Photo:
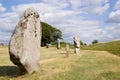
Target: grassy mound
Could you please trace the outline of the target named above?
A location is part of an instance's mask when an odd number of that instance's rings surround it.
[[[116,55],[120,56],[120,39],[119,41],[115,41],[104,43],[99,43],[87,46],[81,46],[81,49],[86,50],[102,50],[107,51]]]

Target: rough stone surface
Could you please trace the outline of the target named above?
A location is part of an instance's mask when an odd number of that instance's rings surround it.
[[[26,10],[21,17],[21,18],[16,27],[14,31],[12,36],[11,37],[9,45],[9,51],[10,59],[16,66],[17,64],[20,69],[20,74],[25,74],[27,72],[30,74],[35,71],[38,71],[39,69],[39,62],[40,52],[41,36],[41,27],[39,15],[33,8],[30,8]]]
[[[80,52],[80,39],[76,36],[74,36],[73,40],[74,38],[74,49],[75,47],[74,52],[74,53],[79,54]]]
[[[57,39],[57,49],[58,49],[62,48],[60,46],[60,39]]]

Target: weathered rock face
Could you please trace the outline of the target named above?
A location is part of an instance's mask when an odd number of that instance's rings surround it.
[[[41,27],[39,15],[33,8],[30,8],[26,10],[23,14],[19,22],[16,27],[12,36],[10,40],[9,47],[9,51],[10,59],[16,66],[17,64],[20,69],[20,74],[24,74],[24,73],[28,72],[29,74],[35,71],[38,71],[39,69],[39,62],[40,52],[41,36]]]
[[[74,51],[76,54],[80,53],[80,41],[78,37],[76,36],[74,36],[73,40],[74,38],[74,49],[75,47]]]

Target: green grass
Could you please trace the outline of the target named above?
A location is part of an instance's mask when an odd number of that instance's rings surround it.
[[[120,56],[120,39],[119,41],[115,41],[104,43],[98,43],[93,45],[85,46],[81,46],[81,49],[86,50],[102,50],[107,51],[116,55]]]
[[[120,57],[117,56],[109,53],[110,52],[102,51],[82,50],[81,53],[82,54],[76,55],[78,54],[73,54],[74,51],[71,49],[70,51],[71,53],[69,57],[67,58],[65,54],[66,53],[64,48],[57,50],[57,49],[53,47],[49,48],[45,48],[43,47],[41,48],[40,63],[40,71],[36,73],[30,74],[26,74],[22,76],[15,76],[17,75],[19,71],[17,67],[11,63],[11,62],[9,59],[8,51],[7,47],[3,47],[1,48],[0,49],[0,80],[120,80],[120,61]]]

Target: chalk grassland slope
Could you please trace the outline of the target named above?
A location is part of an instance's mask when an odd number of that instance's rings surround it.
[[[116,55],[120,56],[120,40],[116,41],[115,41],[104,43],[98,43],[93,45],[85,46],[81,46],[81,49],[86,50],[102,50],[107,51]]]
[[[65,53],[66,53],[64,49],[57,50],[57,49],[53,47],[49,48],[45,48],[43,47],[41,48],[40,71],[36,73],[29,75],[28,74],[21,76],[16,76],[18,73],[18,68],[10,62],[8,53],[8,49],[7,47],[3,47],[1,48],[0,49],[0,80],[120,80],[120,61],[120,57],[117,56],[109,53],[105,51],[101,51],[83,50],[82,49],[81,54],[77,55],[78,54],[73,54],[73,50],[70,50],[71,53],[69,57],[68,58],[64,57],[66,56]]]

